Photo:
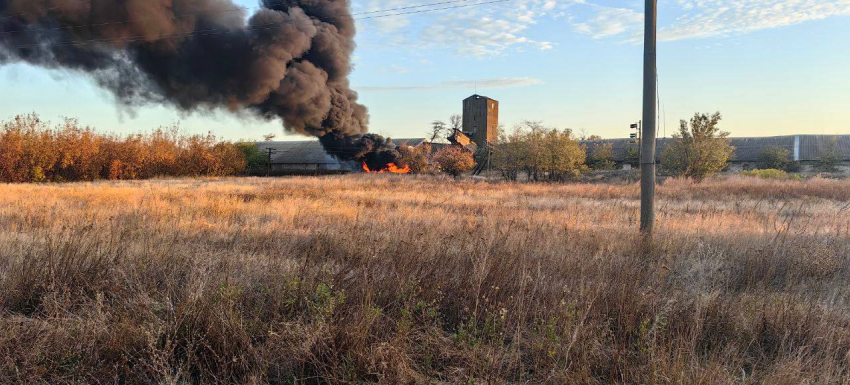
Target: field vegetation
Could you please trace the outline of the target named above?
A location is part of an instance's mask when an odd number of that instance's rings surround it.
[[[18,116],[8,121],[0,122],[0,182],[8,183],[146,179],[164,176],[221,176],[238,175],[264,168],[266,159],[252,143],[236,143],[218,140],[212,135],[189,135],[181,133],[178,126],[163,127],[148,133],[123,136],[99,133],[90,127],[82,126],[76,119],[66,119],[57,125],[43,120],[36,114]]]
[[[700,184],[672,179],[659,186],[659,228],[653,248],[639,249],[637,185],[480,183],[428,176],[355,175],[317,178],[255,179],[199,179],[0,186],[0,383],[91,384],[308,384],[341,383],[593,384],[598,383],[785,384],[850,382],[850,182],[815,178],[804,182],[751,178],[709,179]]]

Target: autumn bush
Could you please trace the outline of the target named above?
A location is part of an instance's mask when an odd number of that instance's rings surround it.
[[[431,152],[431,147],[428,143],[416,147],[410,146],[403,142],[398,148],[398,151],[400,155],[399,162],[402,167],[407,166],[412,173],[420,173],[426,170],[429,165],[429,161],[428,157]]]
[[[124,136],[99,133],[89,127],[82,127],[76,119],[66,119],[58,125],[52,125],[35,114],[17,116],[12,120],[0,123],[0,182],[22,183],[27,182],[47,182],[144,179],[160,176],[222,176],[242,174],[246,169],[246,152],[234,143],[218,141],[213,135],[182,135],[176,126],[161,128],[147,134],[135,134]]]
[[[434,163],[438,166],[441,171],[455,177],[470,171],[475,167],[475,160],[472,152],[460,146],[447,146],[434,154],[433,159]]]

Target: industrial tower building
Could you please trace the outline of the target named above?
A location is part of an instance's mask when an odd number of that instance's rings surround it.
[[[498,140],[498,126],[499,102],[490,98],[476,94],[471,96],[463,101],[463,133],[469,137],[480,148],[484,147]]]

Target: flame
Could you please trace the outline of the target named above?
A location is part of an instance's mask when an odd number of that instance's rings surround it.
[[[379,170],[374,171],[370,169],[366,163],[363,163],[363,170],[368,173],[385,173],[402,174],[406,174],[411,172],[410,166],[406,166],[402,168],[398,167],[395,163],[389,163],[383,168]]]

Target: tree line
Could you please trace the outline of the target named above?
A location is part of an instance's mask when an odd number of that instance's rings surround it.
[[[602,139],[597,136],[578,138],[569,129],[561,130],[546,127],[539,122],[524,122],[509,133],[501,133],[499,140],[491,149],[484,149],[495,169],[499,170],[506,180],[516,181],[522,173],[532,181],[575,179],[585,172],[595,170],[613,170],[616,166],[613,143],[600,142],[591,144],[581,144],[580,140],[598,141]],[[660,154],[662,171],[671,175],[701,180],[725,168],[734,151],[728,139],[729,133],[720,130],[718,125],[723,116],[719,112],[712,114],[695,114],[690,121],[682,120],[678,131]],[[623,163],[639,166],[639,144],[635,143],[627,149]]]
[[[183,135],[177,126],[160,128],[145,134],[135,134],[123,136],[98,133],[91,128],[82,126],[74,119],[66,119],[55,126],[43,120],[36,114],[18,116],[9,121],[3,122],[0,131],[0,182],[11,183],[144,179],[162,176],[174,177],[191,176],[225,176],[243,174],[265,161],[253,143],[237,143],[217,140],[212,134],[202,135]]]
[[[539,122],[527,121],[515,126],[511,132],[500,131],[499,140],[488,148],[478,150],[475,157],[478,163],[489,162],[490,167],[500,173],[505,180],[516,181],[522,176],[531,181],[558,181],[577,178],[584,173],[596,170],[614,170],[617,165],[613,144],[604,142],[599,136],[578,137],[569,129],[560,130],[546,126]],[[731,144],[728,132],[722,131],[719,126],[723,116],[720,112],[712,113],[696,113],[690,120],[681,120],[679,128],[668,143],[658,155],[662,174],[700,181],[726,169],[735,149]],[[794,162],[789,151],[780,147],[768,147],[761,152],[757,166],[760,169],[775,169],[788,172],[799,172],[801,167],[798,162]],[[833,142],[824,151],[814,169],[824,172],[836,172],[841,159],[837,144]],[[636,142],[629,146],[620,162],[639,168],[640,144]],[[435,123],[433,131],[439,131],[440,126]],[[596,142],[583,144],[582,140]]]

